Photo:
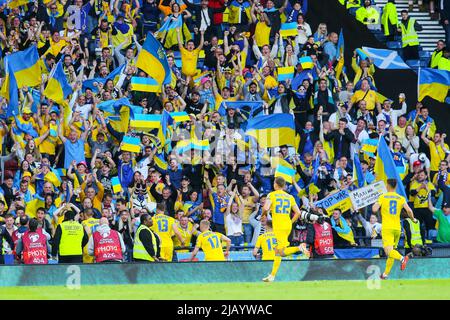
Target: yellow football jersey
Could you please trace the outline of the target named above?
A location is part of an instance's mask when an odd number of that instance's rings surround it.
[[[161,240],[161,247],[173,247],[172,235],[173,233],[173,225],[176,221],[175,219],[164,214],[156,214],[153,218],[153,224],[150,229],[156,233],[157,233]]]
[[[182,228],[178,220],[177,222],[178,228],[184,241],[185,245],[185,246],[189,246],[191,242],[192,236],[197,232],[193,232],[193,229],[194,225],[190,222],[189,221],[186,229]],[[173,238],[174,246],[177,247],[181,247],[181,243],[178,238],[179,237],[174,236]]]
[[[268,198],[271,203],[271,208],[270,210],[272,218],[273,228],[275,230],[283,229],[284,230],[289,230],[292,228],[291,217],[290,215],[292,210],[292,207],[296,204],[293,196],[281,190],[276,190],[268,194]]]
[[[394,192],[388,192],[381,195],[378,200],[378,204],[381,206],[382,228],[386,229],[395,230],[401,230],[400,220],[400,216],[403,206],[406,202],[406,199],[402,196]]]
[[[85,229],[89,229],[87,231],[89,237],[92,236],[92,235],[99,223],[99,219],[96,219],[91,217],[83,221],[82,222],[83,227],[85,227]],[[88,248],[87,244],[83,249],[83,263],[93,263],[94,261],[94,257],[89,255],[88,253],[87,246]]]
[[[433,184],[429,182],[426,182],[427,188],[425,189],[420,189],[416,195],[412,197],[412,201],[414,201],[414,208],[428,208],[428,200],[430,191],[435,190],[435,188]],[[410,186],[410,190],[416,190],[423,184],[416,181],[413,181]]]
[[[196,247],[202,249],[205,255],[205,261],[225,261],[225,257],[223,252],[221,238],[222,234],[217,232],[207,231],[200,234],[197,239]]]
[[[266,232],[258,237],[255,247],[256,248],[262,248],[262,260],[273,260],[275,256],[275,249],[277,242],[276,235],[272,232]]]

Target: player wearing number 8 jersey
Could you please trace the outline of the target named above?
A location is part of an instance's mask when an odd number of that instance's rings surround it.
[[[401,270],[404,270],[409,259],[409,256],[403,257],[396,249],[400,238],[401,232],[400,218],[402,209],[405,209],[407,213],[414,222],[416,222],[411,209],[407,203],[405,198],[395,192],[397,185],[397,180],[393,179],[387,179],[387,193],[381,195],[376,203],[372,207],[373,212],[377,212],[381,208],[382,226],[382,232],[381,230],[383,247],[387,257],[386,266],[385,270],[381,277],[382,279],[386,279],[391,270],[395,260],[401,261]]]
[[[286,192],[284,190],[286,183],[283,177],[276,177],[274,183],[274,191],[269,193],[263,209],[262,215],[266,215],[270,212],[272,218],[273,232],[276,238],[275,253],[274,261],[272,271],[267,277],[263,278],[263,281],[268,282],[273,282],[278,271],[283,256],[291,255],[297,252],[302,251],[307,254],[306,248],[302,246],[294,247],[288,247],[289,243],[288,238],[292,228],[292,224],[296,222],[299,218],[311,221],[317,220],[322,221],[318,216],[305,211],[300,211],[293,197]],[[291,220],[291,212],[294,211],[294,216]]]
[[[164,203],[158,203],[156,209],[156,214],[153,218],[153,224],[150,229],[156,233],[159,237],[161,241],[161,251],[160,256],[163,260],[171,262],[173,258],[174,243],[173,245],[172,235],[175,234],[179,240],[183,247],[184,245],[184,241],[181,234],[179,230],[175,219],[164,214],[166,207]]]
[[[202,249],[205,255],[205,261],[225,261],[228,255],[231,244],[231,240],[223,234],[217,232],[213,232],[209,230],[210,226],[210,222],[206,220],[202,220],[200,223],[200,229],[201,233],[197,239],[196,245],[191,255],[190,262],[194,259],[200,249]],[[227,244],[225,253],[223,252],[222,241],[226,242]]]

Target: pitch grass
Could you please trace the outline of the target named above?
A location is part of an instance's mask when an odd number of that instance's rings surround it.
[[[368,289],[366,281],[315,281],[293,282],[253,283],[231,283],[144,285],[101,285],[83,286],[79,289],[70,289],[58,286],[34,287],[0,287],[0,296],[2,300],[19,299],[53,299],[64,300],[68,299],[83,300],[104,299],[109,300],[113,299],[166,300],[193,300],[198,299],[229,300],[274,300],[281,299],[285,300],[298,299],[392,299],[450,299],[450,279],[435,279],[433,280],[391,280],[381,281],[381,289]]]

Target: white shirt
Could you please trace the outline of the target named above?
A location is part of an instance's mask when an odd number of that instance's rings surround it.
[[[227,236],[239,235],[243,235],[242,228],[242,220],[240,217],[230,213],[230,214],[225,217],[226,228],[227,232]]]
[[[211,23],[210,20],[208,13],[208,8],[202,8],[201,13],[202,16],[201,21],[200,31],[205,31]]]
[[[407,109],[407,106],[405,102],[402,103],[402,108],[399,110],[395,110],[391,109],[389,110],[391,111],[387,112],[383,109],[381,113],[377,115],[377,122],[381,120],[385,120],[388,123],[386,115],[388,115],[390,119],[390,123],[387,124],[387,128],[390,125],[397,126],[397,121],[400,116],[406,113]]]
[[[365,129],[360,132],[357,138],[356,137],[355,133],[357,128],[357,126],[349,122],[347,126],[355,136],[356,140],[357,139],[356,143],[351,143],[350,148],[351,159],[353,160],[354,159],[354,155],[359,153],[361,146],[362,141],[366,140],[364,139],[369,139],[369,135],[367,131]]]

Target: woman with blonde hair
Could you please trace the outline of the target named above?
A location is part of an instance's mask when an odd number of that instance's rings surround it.
[[[314,41],[319,44],[321,45],[328,39],[328,35],[327,26],[325,23],[320,23],[315,33],[314,34]]]

